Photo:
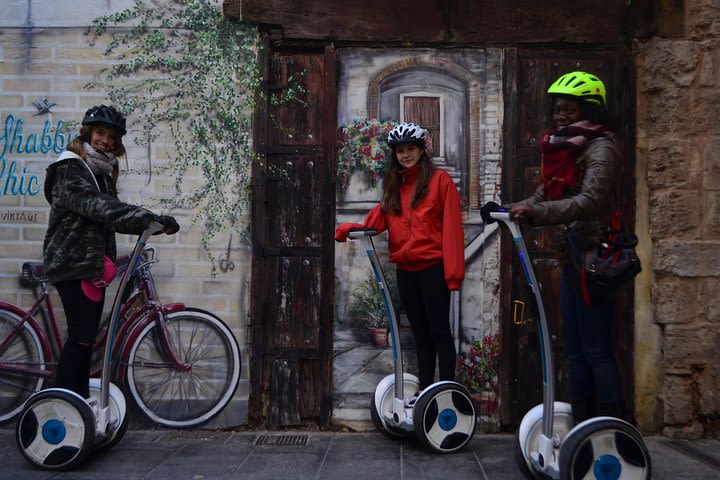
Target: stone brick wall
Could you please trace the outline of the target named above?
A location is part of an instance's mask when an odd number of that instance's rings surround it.
[[[80,0],[68,3],[11,0],[0,3],[0,299],[27,308],[35,301],[32,292],[21,287],[18,281],[22,262],[40,261],[49,208],[42,192],[46,166],[56,158],[76,131],[62,133],[53,131],[62,122],[79,121],[89,106],[108,102],[103,92],[84,88],[94,75],[111,61],[104,57],[102,40],[91,47],[86,31],[93,18],[132,4],[129,0]],[[181,224],[181,231],[173,237],[157,236],[150,241],[157,247],[159,261],[153,268],[162,301],[178,301],[213,312],[227,322],[238,339],[243,356],[242,381],[235,400],[211,426],[232,426],[245,423],[247,416],[247,362],[245,343],[250,267],[250,247],[234,238],[230,256],[235,268],[212,278],[210,261],[201,243],[201,226],[192,223],[193,211],[169,211]],[[166,162],[175,146],[162,141],[148,147],[134,145],[133,134],[137,131],[131,115],[128,119],[129,133],[123,140],[128,151],[127,161],[120,159],[121,175],[118,183],[122,200],[160,212],[156,199],[173,191],[166,188],[169,178],[150,173],[150,164],[155,168]],[[118,253],[129,253],[135,241],[134,237],[118,235]],[[226,254],[229,238],[221,234],[216,241],[214,254],[219,257]],[[55,104],[49,112],[41,113],[32,103],[44,98]],[[54,304],[63,322],[60,299],[55,296]],[[109,309],[113,300],[110,296],[105,306]]]
[[[718,294],[720,283],[720,3],[710,0],[687,0],[684,4],[684,27],[664,30],[661,22],[656,36],[636,42],[638,110],[638,229],[652,247],[644,279],[640,279],[636,302],[642,320],[643,306],[647,307],[652,321],[639,328],[640,355],[648,361],[659,360],[655,367],[640,371],[638,378],[639,415],[646,428],[658,430],[671,437],[720,436],[720,302]],[[657,395],[652,394],[654,382]]]

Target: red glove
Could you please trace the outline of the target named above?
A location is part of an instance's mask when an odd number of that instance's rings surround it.
[[[352,229],[364,228],[364,225],[355,223],[345,223],[337,227],[334,238],[336,242],[344,242],[346,241],[350,231]]]

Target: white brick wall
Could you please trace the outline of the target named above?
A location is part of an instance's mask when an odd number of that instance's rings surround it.
[[[42,135],[47,121],[52,128],[60,121],[78,121],[89,106],[108,102],[102,91],[87,90],[85,86],[109,60],[103,57],[102,41],[91,47],[86,31],[93,17],[133,5],[132,0],[76,0],[70,3],[51,0],[3,0],[0,4],[0,156],[0,299],[28,308],[34,300],[30,292],[21,288],[18,280],[21,266],[24,261],[40,261],[49,208],[42,192],[45,167],[57,157],[60,146],[55,150],[42,147],[53,143],[54,133]],[[245,342],[250,262],[249,248],[234,241],[231,257],[236,269],[212,279],[210,261],[202,247],[200,226],[191,224],[192,212],[172,212],[181,224],[181,231],[173,237],[154,237],[151,242],[158,247],[159,262],[154,268],[162,301],[182,301],[189,305],[211,311],[225,320],[237,336],[243,355],[243,383],[248,379]],[[127,163],[121,158],[120,196],[123,201],[144,205],[159,213],[159,207],[153,205],[154,199],[169,193],[162,187],[169,181],[154,174],[148,184],[147,168],[151,159],[154,167],[161,165],[173,151],[173,144],[154,145],[148,159],[148,148],[134,145],[131,134],[122,139],[128,150]],[[235,403],[216,425],[236,425],[246,422],[246,408],[241,404],[247,399],[247,386],[242,384]],[[56,104],[49,114],[39,114],[33,102],[43,97]],[[118,235],[119,254],[129,252],[135,239],[125,235]],[[221,234],[214,243],[218,246],[215,256],[224,255],[229,237]],[[22,134],[22,152],[18,152],[18,135],[12,135],[21,120],[18,133]],[[59,298],[54,298],[58,316],[63,317]],[[138,173],[126,173],[127,167]],[[132,115],[127,122],[132,127]]]

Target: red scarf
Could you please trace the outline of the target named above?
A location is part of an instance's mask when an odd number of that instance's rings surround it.
[[[541,145],[541,175],[546,197],[552,200],[560,199],[568,192],[575,188],[578,180],[577,153],[584,145],[588,141],[604,135],[608,128],[603,125],[595,125],[588,121],[581,121],[559,130],[555,129],[549,130],[544,134]]]

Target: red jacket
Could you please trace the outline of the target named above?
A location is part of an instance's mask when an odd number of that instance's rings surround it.
[[[362,227],[376,229],[379,233],[389,230],[389,261],[395,263],[399,269],[406,271],[417,271],[443,261],[445,279],[449,290],[458,290],[464,278],[464,237],[459,193],[451,177],[444,170],[436,170],[430,181],[427,192],[417,207],[409,208],[415,189],[419,167],[415,166],[401,172],[403,179],[400,188],[400,194],[402,213],[398,215],[390,214],[384,215],[379,205],[373,208],[366,217]],[[338,228],[336,239],[344,240],[350,228],[358,224],[344,224]]]

